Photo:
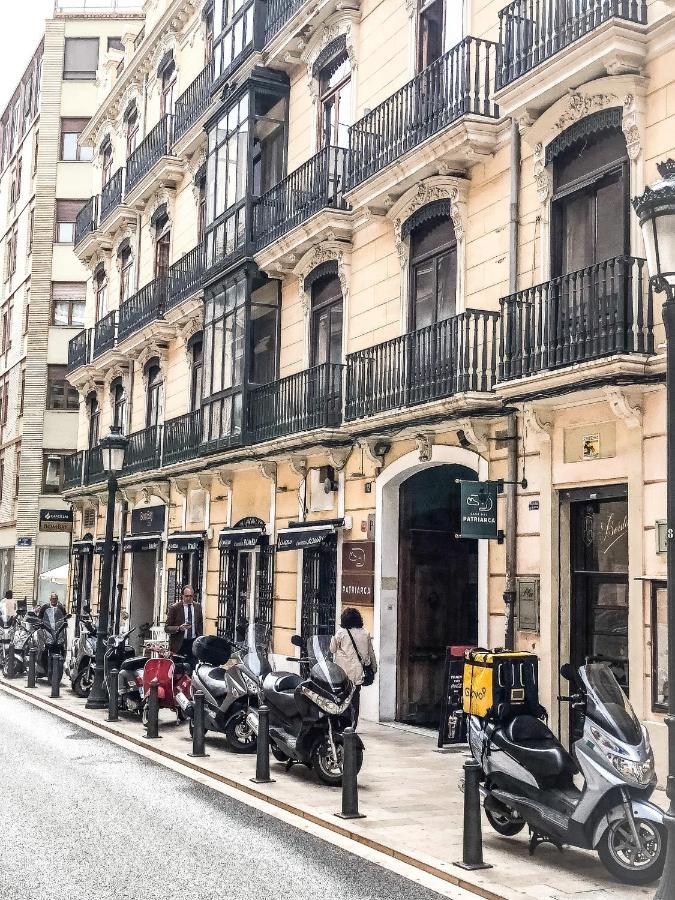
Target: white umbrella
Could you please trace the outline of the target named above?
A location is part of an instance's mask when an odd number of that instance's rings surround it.
[[[39,576],[40,580],[66,584],[68,580],[69,568],[69,564],[65,564],[46,571]]]

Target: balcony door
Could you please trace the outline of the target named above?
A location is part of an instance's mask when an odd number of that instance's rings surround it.
[[[155,364],[150,366],[147,372],[147,392],[146,415],[146,427],[149,428],[157,426],[161,423],[163,415],[163,410],[164,390],[163,377],[160,366]]]
[[[352,99],[351,66],[346,49],[328,63],[319,74],[320,130],[320,146],[333,146],[345,148],[349,146],[349,127],[352,123]]]
[[[169,230],[163,230],[157,238],[155,249],[155,276],[157,279],[164,278],[168,275],[170,260],[170,252],[171,234]]]

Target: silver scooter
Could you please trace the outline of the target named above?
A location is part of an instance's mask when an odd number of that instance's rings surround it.
[[[543,842],[596,850],[604,866],[619,881],[634,885],[650,884],[662,874],[666,851],[666,834],[662,810],[648,800],[656,785],[653,753],[646,729],[639,722],[627,698],[608,665],[596,661],[580,667],[578,672],[568,663],[560,671],[573,687],[570,697],[559,697],[584,713],[583,734],[574,744],[574,759],[542,721],[530,715],[516,715],[504,723],[471,716],[469,722],[469,742],[472,755],[482,768],[481,792],[488,821],[502,835],[513,836],[529,825],[531,854]],[[580,774],[584,785],[578,788],[573,779]]]

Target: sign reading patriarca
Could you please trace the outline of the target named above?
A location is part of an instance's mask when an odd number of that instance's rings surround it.
[[[460,481],[461,493],[461,538],[478,539],[494,539],[498,538],[497,521],[497,504],[498,484],[494,481]]]

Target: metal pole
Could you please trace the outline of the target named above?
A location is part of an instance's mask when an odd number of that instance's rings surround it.
[[[36,689],[36,660],[37,652],[35,648],[31,648],[29,651],[28,661],[28,665],[27,688],[32,689]]]
[[[505,628],[505,649],[510,650],[515,649],[515,623],[514,619],[516,592],[517,558],[517,508],[518,428],[517,413],[509,413],[507,421],[507,476],[505,488],[506,492],[505,555],[505,588],[503,592],[506,619]]]
[[[666,337],[666,405],[667,451],[667,623],[668,637],[668,714],[665,719],[668,730],[668,772],[666,792],[669,800],[669,807],[664,817],[668,835],[667,851],[663,874],[654,900],[673,900],[675,896],[675,691],[673,687],[675,683],[675,291],[666,283],[667,299],[663,306],[663,319]]]
[[[94,709],[105,709],[108,703],[104,672],[105,647],[109,628],[110,595],[115,509],[117,482],[115,475],[111,474],[108,479],[108,493],[106,519],[105,539],[102,557],[102,564],[100,580],[100,600],[98,614],[97,639],[96,647],[93,684],[85,708]]]
[[[156,678],[151,681],[148,702],[148,716],[146,730],[146,737],[149,739],[160,739],[158,716],[159,711],[158,688],[158,681]]]
[[[192,746],[192,752],[188,754],[191,757],[205,757],[209,755],[205,752],[205,696],[203,692],[198,690],[194,695],[194,700],[192,737],[193,741]]]
[[[275,780],[270,778],[269,743],[269,709],[264,705],[259,707],[258,712],[258,727],[257,742],[256,765],[256,775],[251,781],[258,784],[272,783]]]
[[[60,698],[61,667],[61,656],[58,652],[51,655],[51,698]]]
[[[472,870],[490,868],[492,866],[483,862],[482,845],[481,816],[479,782],[481,767],[474,759],[470,758],[466,760],[463,767],[464,772],[463,859],[455,864],[463,869]]]
[[[15,650],[13,642],[9,644],[7,653],[8,655],[6,670],[6,676],[9,680],[15,677],[16,668],[15,655]]]
[[[360,813],[358,807],[358,787],[357,778],[358,774],[357,757],[357,743],[358,739],[354,728],[348,726],[343,733],[343,764],[342,787],[342,807],[341,812],[336,814],[339,818],[348,819],[365,818],[365,815]]]
[[[119,717],[118,714],[118,670],[114,668],[109,672],[107,683],[108,697],[108,722],[117,722]]]

